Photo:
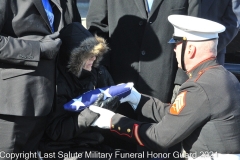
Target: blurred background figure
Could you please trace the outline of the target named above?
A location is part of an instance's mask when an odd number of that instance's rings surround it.
[[[217,59],[219,63],[219,64],[224,65],[225,59],[226,49],[227,45],[231,42],[238,33],[240,25],[239,23],[240,13],[240,0],[201,0],[201,13],[199,17],[211,20],[219,23],[225,26],[226,27],[226,31],[222,33],[219,34],[218,51]]]

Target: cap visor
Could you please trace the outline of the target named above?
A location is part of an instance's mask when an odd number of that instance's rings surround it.
[[[172,38],[171,38],[168,43],[177,43],[177,41]]]

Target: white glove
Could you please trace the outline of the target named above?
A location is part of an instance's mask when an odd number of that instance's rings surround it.
[[[104,108],[103,108],[96,106],[92,105],[88,107],[90,108],[89,109],[94,112],[97,113],[101,114],[100,115],[100,117],[94,121],[91,125],[92,126],[96,126],[100,128],[106,129],[110,129],[111,122],[111,118],[115,115],[115,113],[111,111]]]
[[[141,94],[133,87],[132,86],[131,93],[129,95],[121,99],[120,100],[121,103],[126,102],[127,102],[131,105],[134,110],[136,110],[141,98]]]

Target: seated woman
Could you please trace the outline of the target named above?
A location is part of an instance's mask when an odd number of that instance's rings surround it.
[[[45,134],[40,147],[41,152],[46,152],[75,150],[79,151],[79,149],[85,151],[87,150],[92,151],[95,149],[104,148],[107,153],[110,148],[98,147],[104,139],[100,132],[94,131],[93,132],[89,126],[98,118],[98,114],[94,113],[87,108],[81,112],[72,112],[64,110],[63,105],[71,100],[87,91],[103,87],[114,85],[114,83],[111,76],[104,66],[98,65],[103,56],[109,49],[104,39],[97,36],[94,36],[89,32],[79,23],[75,22],[62,29],[60,33],[60,37],[62,41],[62,45],[58,56],[56,82],[57,89],[56,98],[56,102],[51,113],[48,117]]]

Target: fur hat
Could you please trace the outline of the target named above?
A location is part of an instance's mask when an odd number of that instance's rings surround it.
[[[69,70],[72,73],[76,76],[79,77],[81,74],[83,67],[88,59],[93,56],[96,56],[96,59],[93,64],[94,67],[97,67],[103,56],[109,49],[108,45],[104,39],[96,35],[94,36],[85,28],[78,22],[74,22],[64,27],[60,32],[60,37],[62,41],[62,45],[60,50],[59,59],[59,63],[61,63],[61,65],[65,65]]]

